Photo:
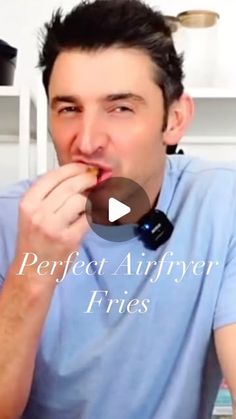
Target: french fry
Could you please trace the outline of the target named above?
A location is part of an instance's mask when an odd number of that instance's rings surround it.
[[[94,174],[96,177],[98,174],[98,170],[99,172],[98,168],[94,167],[88,167],[87,172]]]

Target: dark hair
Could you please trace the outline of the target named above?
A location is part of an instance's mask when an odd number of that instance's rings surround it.
[[[41,45],[38,66],[43,70],[43,82],[47,95],[50,78],[54,63],[59,53],[63,51],[77,48],[88,51],[115,46],[122,48],[137,48],[147,53],[156,66],[155,82],[162,89],[166,114],[171,103],[183,94],[183,85],[182,56],[177,54],[173,44],[170,28],[161,13],[153,9],[140,0],[99,0],[91,1],[87,0],[82,2],[75,7],[64,17],[60,7],[53,15],[50,22],[44,25],[44,29],[41,33]]]

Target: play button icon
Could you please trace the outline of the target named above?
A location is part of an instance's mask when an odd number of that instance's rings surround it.
[[[108,218],[110,222],[114,222],[118,220],[131,212],[131,208],[118,200],[114,198],[109,198],[108,217]]]
[[[142,187],[134,181],[123,177],[113,177],[98,184],[93,188],[91,190],[88,196],[86,212],[89,215],[88,220],[93,231],[99,236],[106,240],[116,242],[120,242],[129,240],[137,236],[137,224],[141,217],[150,211],[151,207],[147,194]]]

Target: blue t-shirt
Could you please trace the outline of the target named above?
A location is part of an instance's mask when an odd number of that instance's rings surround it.
[[[213,341],[213,330],[236,321],[236,164],[211,163],[183,156],[172,156],[167,158],[164,180],[157,207],[165,212],[174,225],[174,231],[169,241],[156,250],[147,250],[137,236],[126,242],[108,242],[91,231],[87,234],[78,253],[74,267],[57,286],[51,304],[44,327],[37,354],[34,376],[28,404],[23,415],[25,419],[210,419],[221,375]],[[29,186],[30,182],[21,182],[0,195],[0,277],[2,282],[15,251],[18,206],[21,195]],[[125,228],[117,225],[116,229]]]

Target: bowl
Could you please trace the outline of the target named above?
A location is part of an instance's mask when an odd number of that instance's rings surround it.
[[[187,10],[189,11],[185,11],[178,14],[177,17],[181,25],[191,28],[205,28],[209,27],[214,26],[220,17],[221,16],[217,13],[213,11],[207,10]]]

